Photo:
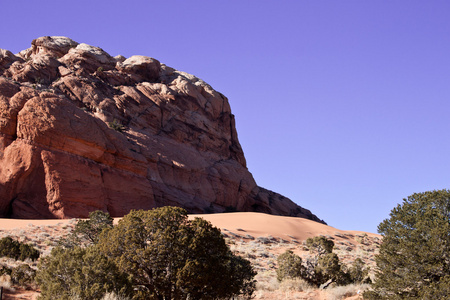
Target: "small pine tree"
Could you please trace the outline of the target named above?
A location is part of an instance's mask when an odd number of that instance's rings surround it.
[[[28,244],[22,243],[20,243],[19,250],[20,254],[18,258],[18,259],[24,261],[27,259],[31,259],[33,261],[37,260],[39,258],[40,254],[39,250]]]
[[[251,297],[255,287],[253,278],[256,274],[247,260],[233,255],[225,242],[219,230],[204,219],[199,218],[189,221],[186,210],[175,207],[163,207],[147,211],[132,211],[120,221],[113,229],[102,233],[98,246],[102,253],[114,261],[122,272],[130,274],[136,293],[135,297],[145,299],[208,299],[229,298],[240,295]]]
[[[383,237],[383,242],[376,258],[377,270],[376,279],[373,285],[374,290],[364,294],[365,298],[372,299],[450,299],[450,293],[449,285],[450,277],[450,190],[439,190],[413,194],[392,210],[389,219],[384,220],[378,227],[378,231]]]
[[[10,237],[5,237],[0,240],[0,256],[4,256],[12,258],[16,260],[23,260],[30,259],[34,261],[38,259],[40,255],[40,253],[37,249],[30,245],[14,240]]]
[[[301,278],[304,272],[304,268],[302,264],[302,258],[295,254],[290,250],[285,250],[287,251],[277,257],[277,261],[278,267],[276,271],[277,275],[277,280],[282,281],[286,279]]]
[[[332,253],[333,248],[335,243],[331,240],[323,236],[317,236],[313,238],[308,238],[306,241],[306,245],[310,250],[311,251],[309,252],[316,253],[319,257],[325,254]]]
[[[371,283],[371,281],[369,275],[370,268],[367,267],[364,262],[361,258],[356,258],[351,267],[349,268],[348,273],[352,282],[359,283]]]
[[[104,256],[93,247],[89,247],[85,248],[77,247],[66,249],[59,247],[52,250],[50,255],[42,258],[38,265],[38,271],[36,275],[36,282],[40,286],[41,292],[40,300],[69,300],[77,297],[81,299],[92,300],[101,299],[104,294],[108,292],[114,292],[127,295],[131,293],[131,287],[127,275],[119,271],[116,265]]]
[[[89,218],[85,220],[78,220],[72,233],[68,237],[61,240],[59,245],[66,248],[70,248],[80,246],[88,246],[92,245],[97,244],[99,237],[103,230],[108,230],[113,228],[113,219],[108,212],[98,210],[89,213]]]
[[[340,277],[341,273],[341,265],[338,256],[334,253],[326,253],[319,257],[317,264],[315,268],[316,279],[317,285],[323,284],[329,280],[334,280],[332,281],[337,282]]]

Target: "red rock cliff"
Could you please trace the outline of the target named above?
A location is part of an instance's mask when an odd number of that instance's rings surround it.
[[[227,98],[196,77],[173,69],[152,58],[142,56],[112,57],[100,48],[77,43],[66,37],[43,37],[32,41],[32,47],[16,55],[0,48],[0,215],[21,218],[52,218],[85,217],[93,210],[109,211],[112,216],[122,216],[132,209],[146,209],[166,205],[182,206],[192,213],[221,212],[228,210],[264,212],[279,215],[303,217],[318,221],[317,217],[281,195],[258,187],[246,166],[244,155],[238,140],[233,116]]]

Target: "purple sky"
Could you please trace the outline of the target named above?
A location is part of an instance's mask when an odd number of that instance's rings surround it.
[[[450,169],[450,141],[448,137],[450,106],[450,1],[360,1],[274,1],[210,1],[98,1],[54,1],[3,1],[2,6],[0,47],[15,53],[29,47],[32,40],[40,36],[59,35],[102,48],[113,56],[121,54],[127,57],[137,54],[153,57],[174,68],[196,75],[227,96],[236,117],[238,134],[250,171],[259,185],[285,195],[337,228],[375,232],[378,224],[387,217],[391,209],[412,193],[449,187]]]

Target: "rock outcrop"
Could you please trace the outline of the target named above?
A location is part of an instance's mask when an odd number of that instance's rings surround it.
[[[0,48],[0,216],[20,218],[53,218],[86,217],[90,211],[100,209],[108,212],[113,216],[122,216],[132,209],[146,209],[166,205],[182,206],[192,213],[206,213],[230,211],[255,211],[279,215],[303,217],[321,222],[315,215],[282,196],[257,186],[246,166],[244,155],[238,140],[234,119],[227,98],[196,77],[173,69],[150,57],[134,56],[127,59],[121,56],[113,57],[100,48],[78,43],[66,37],[42,37],[32,41],[32,47],[15,55]]]

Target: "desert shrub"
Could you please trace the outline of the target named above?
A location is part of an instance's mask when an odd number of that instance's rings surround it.
[[[277,261],[278,267],[276,271],[278,281],[282,281],[286,279],[300,278],[304,272],[304,268],[302,264],[302,258],[295,254],[290,250],[288,250],[282,254],[278,256]]]
[[[123,132],[125,130],[125,126],[122,124],[121,124],[119,120],[115,119],[111,122],[108,122],[108,126],[113,129],[119,132]]]
[[[33,261],[37,260],[39,258],[40,254],[39,250],[38,250],[31,245],[23,243],[20,243],[19,250],[20,254],[18,259],[23,261],[27,259],[31,259]]]
[[[36,271],[26,264],[22,264],[12,269],[11,276],[12,282],[17,285],[28,288],[29,287],[33,287],[34,285],[34,281],[36,273]]]
[[[1,265],[0,268],[0,276],[3,275],[11,275],[12,271],[12,269],[6,266]]]
[[[77,297],[81,299],[100,299],[108,292],[127,295],[131,292],[130,284],[127,276],[119,271],[116,265],[98,251],[93,247],[89,247],[85,248],[77,247],[66,249],[58,247],[53,249],[50,255],[42,258],[38,265],[38,271],[36,275],[36,282],[40,286],[41,292],[40,299],[46,300],[47,299],[69,300]]]
[[[323,236],[317,236],[313,238],[308,238],[306,241],[306,246],[309,248],[310,252],[314,253],[318,256],[320,257],[322,255],[333,252],[332,251],[334,246],[334,242],[331,240]]]
[[[103,230],[108,230],[113,228],[113,219],[108,212],[97,210],[89,213],[89,218],[85,220],[78,220],[73,231],[68,237],[61,240],[60,245],[66,248],[69,248],[79,246],[86,246],[93,245],[97,243],[100,235]]]
[[[368,235],[365,233],[361,235],[357,235],[355,239],[357,242],[365,245],[369,244],[369,242]]]
[[[312,285],[319,286],[330,280],[338,284],[348,284],[350,281],[341,264],[338,257],[335,253],[332,253],[334,246],[334,242],[331,240],[323,236],[318,236],[313,238],[308,238],[306,241],[306,245],[309,249],[312,256],[306,260],[305,269],[304,273],[302,277],[303,278]]]
[[[368,268],[362,259],[358,258],[357,257],[350,268],[349,267],[348,273],[350,277],[351,282],[356,283],[371,283],[371,281],[369,275],[370,268]]]
[[[338,256],[334,253],[327,253],[320,256],[314,271],[315,278],[313,280],[318,285],[325,283],[330,280],[339,284],[348,284],[347,280],[342,280],[343,276],[343,273],[341,269],[341,265]]]
[[[450,204],[450,190],[439,190],[413,194],[392,210],[389,219],[384,220],[377,228],[383,239],[379,253],[376,257],[377,271],[375,281],[373,285],[374,290],[363,294],[368,299],[450,299],[450,293]]]
[[[0,240],[0,255],[12,258],[16,260],[19,258],[20,254],[20,244],[18,241],[14,240],[10,237],[5,237]]]
[[[98,244],[100,251],[115,262],[121,271],[131,275],[136,297],[140,299],[209,299],[228,298],[239,295],[250,297],[255,289],[255,283],[252,277],[256,275],[248,261],[232,254],[219,230],[206,220],[199,218],[190,221],[184,209],[173,207],[164,207],[147,211],[133,211],[126,216],[112,229],[103,233]]]
[[[277,260],[278,264],[277,275],[277,280],[282,281],[288,279],[300,278],[304,280],[309,284],[318,287],[325,283],[329,283],[333,282],[339,285],[344,285],[355,282],[359,282],[360,278],[366,276],[368,271],[365,269],[363,261],[359,260],[349,269],[341,263],[338,256],[332,252],[334,246],[334,242],[322,236],[307,239],[306,244],[310,251],[312,256],[303,261],[300,257],[289,250],[279,256]]]
[[[5,237],[0,240],[0,256],[4,256],[12,258],[16,260],[21,260],[23,261],[27,259],[35,260],[39,258],[40,254],[39,251],[32,246],[12,239],[11,237]]]

